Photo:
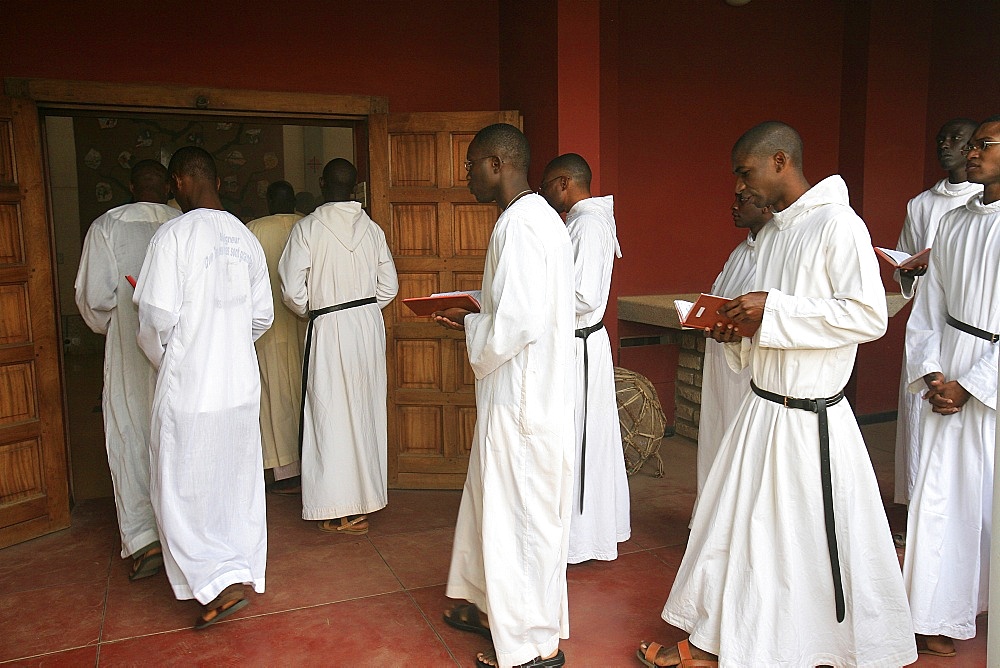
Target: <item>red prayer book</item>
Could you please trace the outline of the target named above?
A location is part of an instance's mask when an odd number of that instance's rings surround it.
[[[136,286],[136,280],[133,276],[129,275],[124,276],[134,289]]]
[[[913,269],[919,266],[928,264],[929,260],[930,248],[927,248],[913,255],[910,255],[904,252],[878,247],[873,247],[876,255],[895,268],[905,270]]]
[[[682,300],[675,300],[674,304],[678,314],[679,321],[683,328],[710,329],[718,323],[725,325],[732,324],[739,335],[750,338],[756,331],[758,326],[754,324],[738,324],[717,312],[719,308],[732,300],[724,297],[702,293],[694,303]]]
[[[474,295],[467,292],[438,293],[426,297],[406,298],[401,301],[415,314],[419,316],[431,316],[433,313],[451,308],[461,308],[476,313],[480,312],[480,304]]]

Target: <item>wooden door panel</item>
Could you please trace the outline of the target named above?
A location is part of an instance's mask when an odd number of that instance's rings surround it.
[[[373,214],[386,230],[399,278],[399,296],[386,312],[389,376],[389,478],[393,487],[460,488],[464,481],[475,425],[474,377],[467,360],[463,334],[442,329],[427,318],[414,316],[402,303],[402,299],[439,292],[480,289],[486,248],[499,211],[495,204],[478,204],[468,191],[464,163],[468,146],[479,129],[495,122],[521,123],[517,112],[460,112],[387,115],[382,145],[372,138],[373,173],[384,162],[386,193],[374,198]]]
[[[68,482],[62,409],[62,394],[56,312],[52,290],[51,237],[45,211],[37,111],[31,102],[0,97],[0,548],[69,526]]]

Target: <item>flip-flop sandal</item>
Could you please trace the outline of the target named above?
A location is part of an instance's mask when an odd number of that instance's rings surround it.
[[[929,656],[946,657],[954,657],[958,653],[954,649],[948,652],[943,652],[929,648],[924,638],[918,638],[916,642],[917,648],[917,653]]]
[[[135,581],[149,577],[157,574],[163,565],[163,559],[162,548],[158,541],[151,544],[142,550],[140,556],[136,557],[133,561],[132,567],[128,577],[130,581]]]
[[[443,618],[446,623],[456,629],[467,632],[475,633],[480,635],[487,639],[492,641],[492,637],[490,629],[481,622],[479,609],[473,604],[467,603],[457,605],[443,614]]]
[[[352,517],[346,517],[324,520],[319,523],[319,530],[330,533],[342,533],[356,535],[363,535],[367,533],[369,529],[367,519],[367,515],[362,514]]]
[[[212,602],[207,605],[206,609],[198,619],[194,627],[197,630],[202,630],[224,619],[247,606],[250,602],[245,596],[242,585],[231,585],[218,595]]]

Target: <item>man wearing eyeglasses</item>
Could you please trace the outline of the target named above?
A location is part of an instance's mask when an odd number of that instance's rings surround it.
[[[566,227],[573,245],[575,274],[576,348],[576,456],[573,511],[570,526],[568,563],[574,564],[590,560],[615,560],[618,555],[617,544],[630,538],[630,500],[618,416],[611,345],[603,320],[610,291],[614,259],[621,256],[616,230],[612,196],[592,197],[590,189],[592,173],[587,161],[576,153],[567,153],[553,159],[545,168],[539,193],[557,213],[566,214]]]
[[[496,202],[503,209],[490,237],[484,268],[481,313],[452,308],[435,314],[437,323],[465,333],[467,351],[476,379],[477,424],[456,527],[446,596],[470,602],[455,606],[443,616],[449,625],[491,638],[495,649],[478,653],[478,666],[562,666],[566,659],[558,644],[569,633],[566,564],[573,485],[575,368],[573,252],[569,237],[560,217],[527,186],[530,146],[520,130],[508,124],[494,124],[479,131],[467,149],[468,188],[480,203]]]
[[[757,271],[752,290],[719,309],[734,325],[718,323],[709,333],[723,344],[734,368],[751,367],[750,390],[721,444],[693,520],[691,535],[661,618],[690,635],[674,649],[641,643],[638,656],[649,665],[678,665],[688,652],[697,659],[744,666],[903,666],[918,658],[903,582],[870,457],[852,411],[841,391],[851,375],[858,345],[884,335],[888,319],[879,268],[864,221],[850,208],[846,183],[836,174],[810,186],[802,171],[802,142],[796,130],[775,120],[750,128],[731,150],[737,192],[750,197],[754,207],[771,207],[775,215],[757,237]],[[738,336],[739,325],[758,326],[752,340]]]
[[[982,191],[982,185],[967,181],[964,148],[978,125],[975,121],[965,118],[955,118],[944,124],[937,135],[936,140],[938,162],[949,175],[908,202],[906,217],[896,249],[912,255],[932,246],[940,219],[947,212],[966,203],[972,197]],[[901,376],[895,448],[895,503],[905,504],[909,502],[917,471],[919,458],[921,397],[907,390],[906,361],[904,354]],[[915,270],[900,270],[897,276],[903,295],[912,299],[919,277],[926,273],[926,265]],[[903,536],[896,534],[897,546],[901,546]]]
[[[927,270],[909,320],[906,334],[907,376],[912,392],[921,392],[926,400],[922,414],[921,455],[907,521],[907,545],[903,568],[920,653],[949,657],[956,654],[954,640],[974,638],[977,614],[987,611],[989,575],[996,412],[998,345],[1000,335],[1000,116],[993,116],[980,125],[965,148],[967,179],[984,186],[983,192],[941,218]]]
[[[742,400],[749,391],[750,369],[735,372],[727,362],[723,345],[709,337],[706,342],[702,384],[701,414],[707,417],[699,423],[697,457],[697,491],[699,496],[726,430],[736,414]],[[730,208],[735,228],[748,230],[747,237],[732,252],[711,288],[711,294],[733,299],[750,291],[755,277],[757,235],[772,217],[769,207],[759,208],[753,205],[751,196],[737,193]]]

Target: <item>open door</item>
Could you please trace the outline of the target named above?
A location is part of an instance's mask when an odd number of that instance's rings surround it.
[[[69,526],[68,479],[59,364],[60,354],[51,262],[51,237],[45,211],[45,198],[41,162],[41,142],[35,105],[29,101],[0,96],[0,548]]]
[[[391,487],[459,489],[464,484],[476,418],[473,373],[468,363],[463,334],[443,329],[427,318],[415,317],[402,303],[402,299],[447,291],[480,289],[487,245],[499,212],[495,204],[478,204],[468,191],[464,163],[467,148],[478,129],[501,121],[521,127],[518,111],[390,114],[371,126],[372,216],[385,229],[399,277],[399,295],[385,312],[387,332],[389,479]],[[386,192],[375,192],[376,184],[385,184]]]

